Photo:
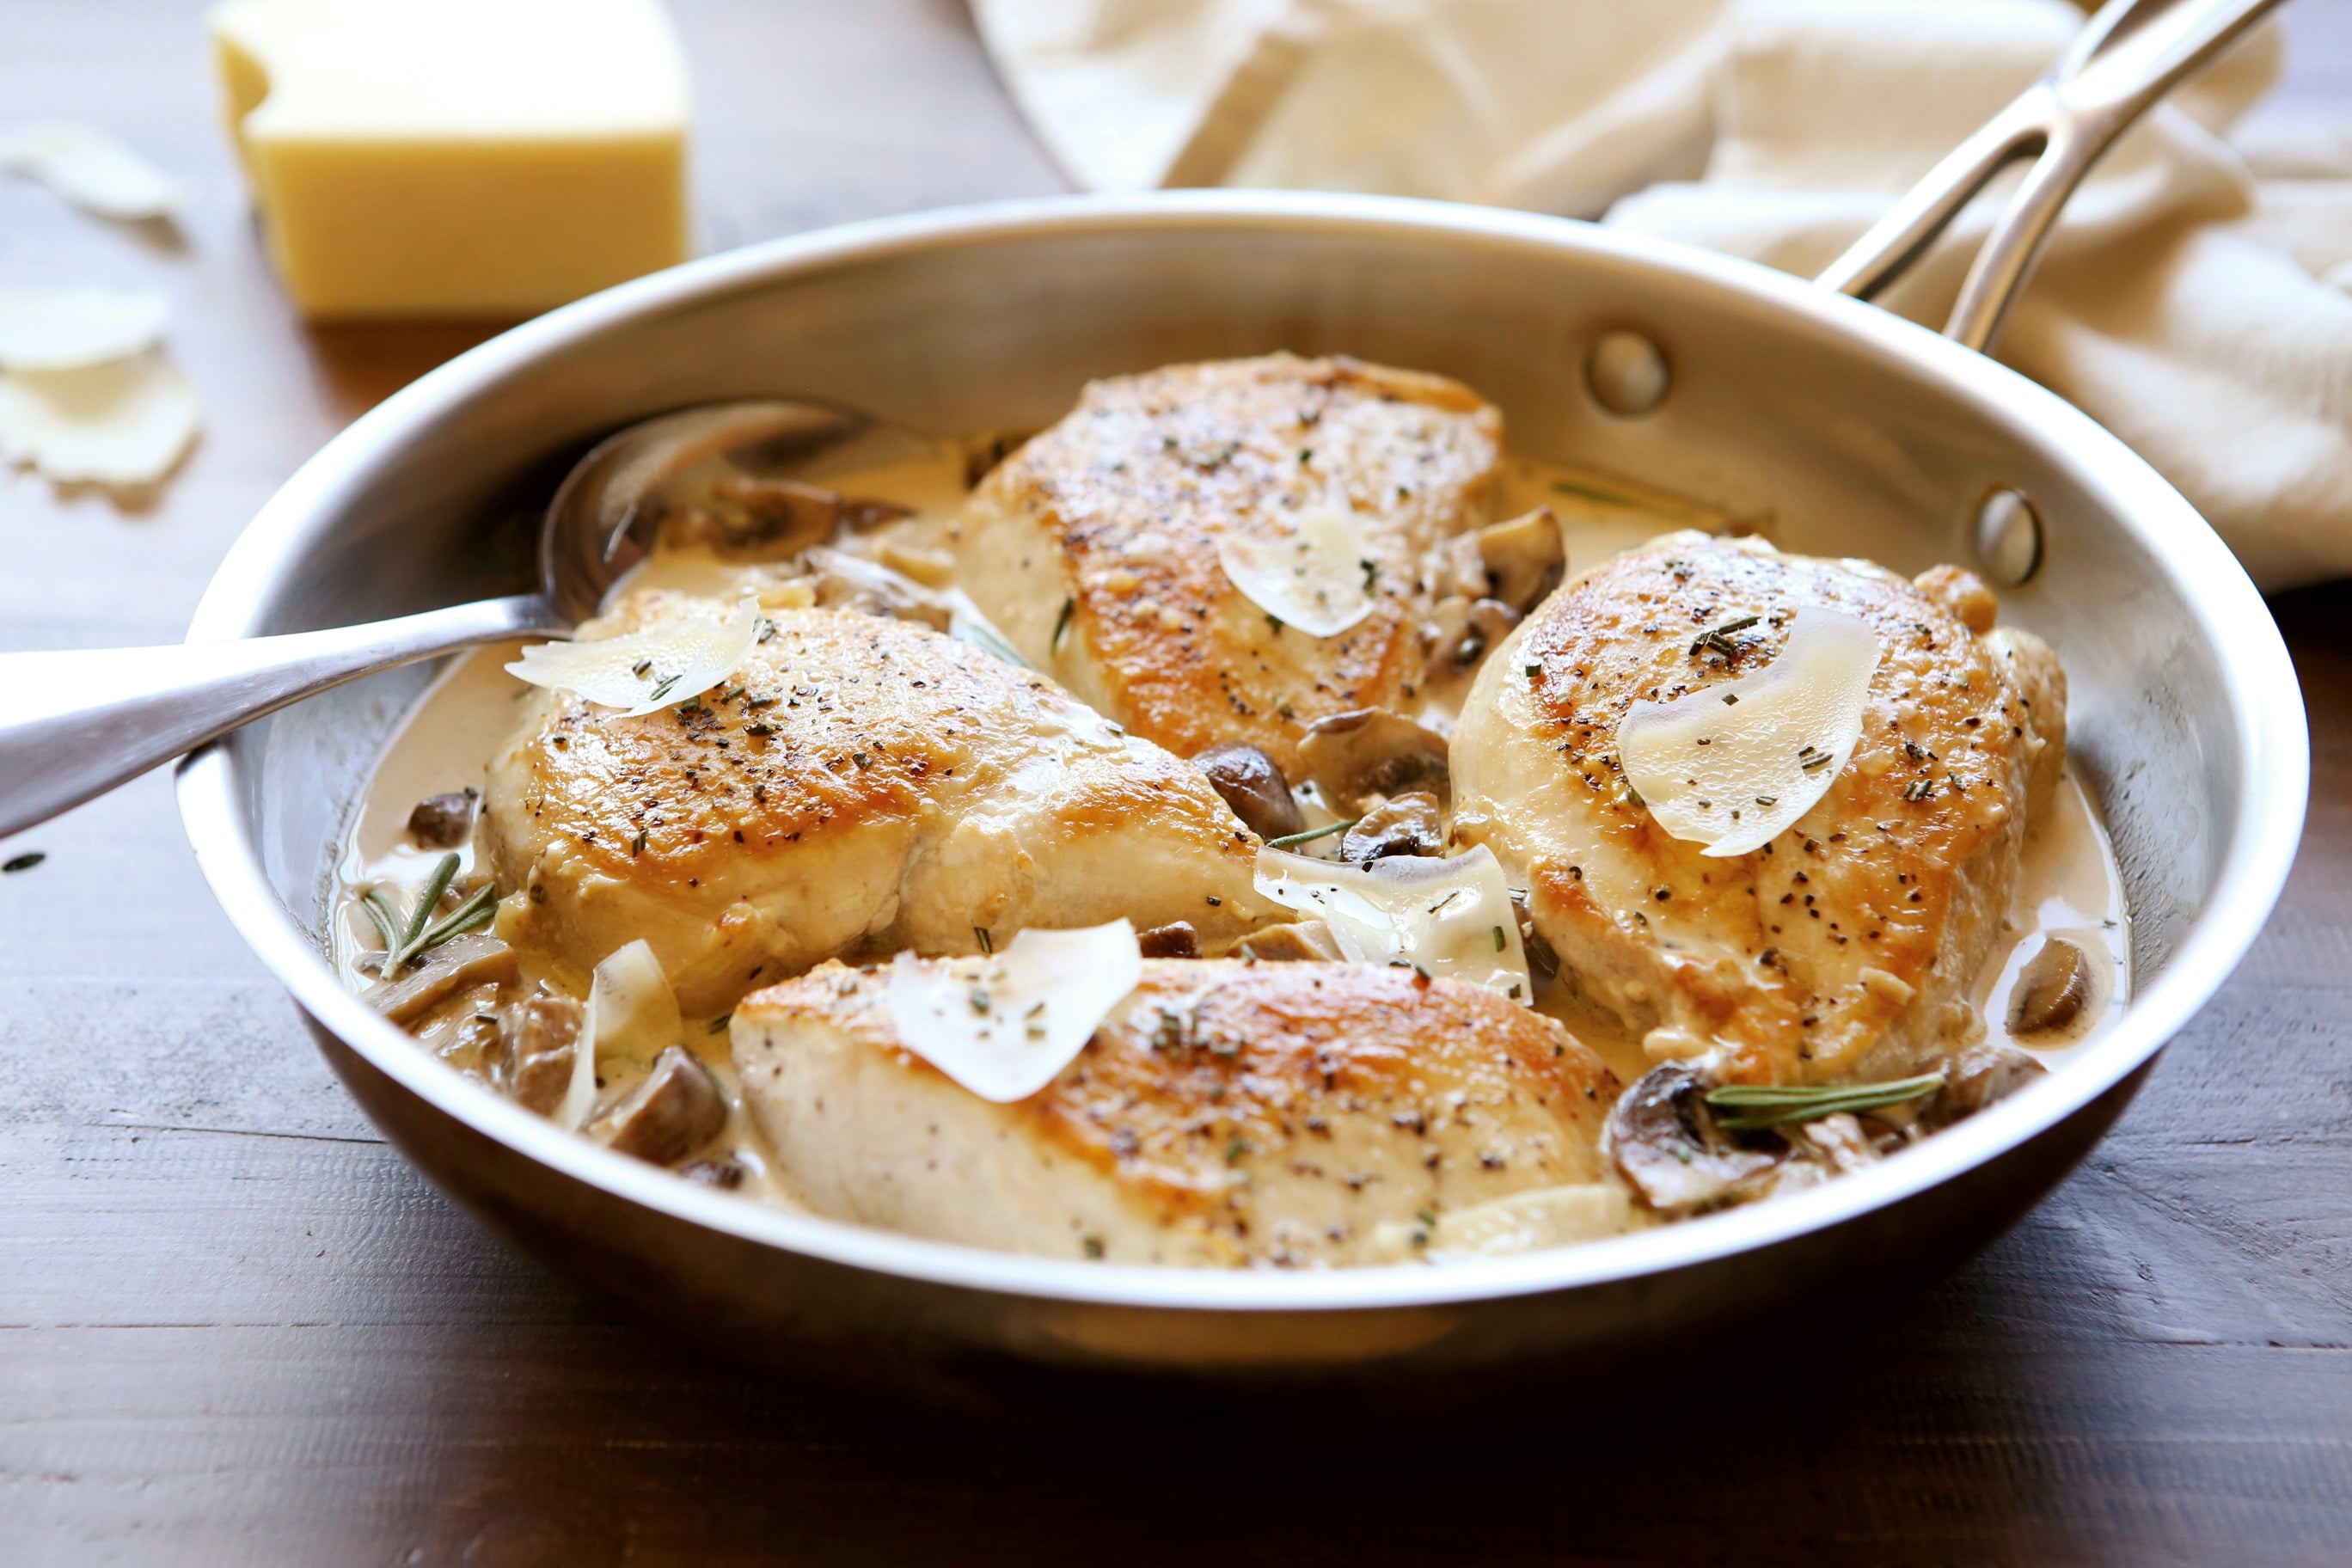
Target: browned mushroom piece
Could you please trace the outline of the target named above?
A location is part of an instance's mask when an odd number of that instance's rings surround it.
[[[2090,964],[2081,947],[2066,939],[2051,935],[2023,968],[2012,991],[2008,1025],[2012,1037],[2065,1037],[2082,1019],[2093,995]]]
[[[1541,506],[1521,516],[1481,529],[1476,535],[1480,556],[1488,576],[1492,596],[1513,612],[1515,619],[1536,607],[1563,579],[1567,557],[1560,526],[1549,506]]]
[[[1950,1125],[1999,1100],[2047,1073],[2043,1065],[2025,1051],[2006,1044],[1984,1042],[1961,1051],[1947,1065],[1945,1084],[1919,1108],[1918,1125],[1931,1131]]]
[[[1197,931],[1190,922],[1179,921],[1140,932],[1137,938],[1140,955],[1145,958],[1188,959],[1200,957]]]
[[[1302,832],[1304,824],[1296,800],[1280,770],[1262,750],[1242,742],[1222,742],[1196,754],[1192,760],[1245,826],[1264,840]]]
[[[724,1126],[728,1113],[723,1095],[708,1067],[683,1047],[673,1046],[662,1050],[646,1079],[604,1115],[591,1131],[604,1135],[609,1147],[656,1164],[671,1165],[716,1135]]]
[[[1451,798],[1448,747],[1445,738],[1403,716],[1380,710],[1356,710],[1318,720],[1307,727],[1299,745],[1300,755],[1328,801],[1341,813],[1360,814],[1375,802],[1415,791],[1433,796],[1443,807]]]
[[[1508,605],[1491,598],[1470,600],[1456,596],[1438,601],[1422,628],[1425,683],[1441,686],[1456,679],[1466,679],[1487,652],[1499,644],[1522,617]]]
[[[405,1025],[417,1019],[460,989],[486,983],[501,983],[514,979],[518,970],[517,953],[506,942],[484,931],[450,938],[419,955],[403,975],[373,985],[361,994],[363,1001],[394,1022]]]
[[[1325,922],[1316,921],[1265,926],[1244,937],[1232,947],[1228,956],[1238,959],[1254,959],[1264,962],[1343,962],[1345,955]]]
[[[1438,856],[1444,852],[1445,835],[1441,807],[1434,795],[1416,791],[1396,795],[1363,815],[1341,837],[1340,858],[1356,864],[1397,856]]]
[[[421,847],[448,848],[463,843],[471,830],[477,799],[472,790],[437,794],[421,800],[413,809],[406,826],[408,834]]]
[[[1785,1144],[1775,1151],[1744,1145],[1717,1128],[1705,1101],[1706,1079],[1688,1063],[1668,1062],[1652,1069],[1624,1092],[1612,1110],[1604,1135],[1604,1148],[1644,1204],[1664,1214],[1686,1215],[1739,1201],[1756,1194],[1758,1179],[1786,1159]]]
[[[584,1006],[572,997],[544,993],[530,999],[518,1011],[509,1043],[504,1079],[509,1096],[523,1107],[543,1115],[551,1113],[563,1098],[574,1073],[574,1055],[584,1016]]]
[[[923,624],[940,631],[947,631],[954,611],[949,601],[907,576],[879,563],[842,551],[820,546],[808,549],[803,556],[811,574],[811,585],[819,607],[853,609],[867,614]]]
[[[671,507],[660,520],[663,542],[672,548],[701,548],[734,560],[785,560],[833,537],[842,518],[845,500],[833,489],[791,479],[730,475],[714,482],[704,498]]]
[[[693,1160],[678,1167],[677,1173],[690,1182],[729,1191],[739,1189],[748,1173],[744,1164],[731,1158]]]

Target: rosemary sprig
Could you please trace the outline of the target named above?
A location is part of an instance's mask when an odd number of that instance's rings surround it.
[[[485,883],[446,915],[436,920],[435,911],[457,870],[460,857],[453,853],[445,855],[436,865],[412,913],[404,915],[382,889],[373,889],[362,897],[361,904],[386,944],[379,973],[389,980],[424,951],[490,923],[494,917],[497,897],[494,887]]]
[[[1704,1098],[1710,1107],[1750,1110],[1751,1114],[1719,1118],[1717,1124],[1727,1131],[1755,1131],[1797,1121],[1813,1121],[1839,1112],[1853,1113],[1874,1110],[1919,1098],[1943,1086],[1946,1075],[1939,1071],[1907,1079],[1874,1083],[1805,1085],[1728,1085],[1710,1089]]]
[[[1285,848],[1318,840],[1344,831],[1357,824],[1360,817],[1338,822],[1297,834],[1280,837],[1265,841],[1269,847]]]

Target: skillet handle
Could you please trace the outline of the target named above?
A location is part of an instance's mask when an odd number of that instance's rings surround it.
[[[1989,353],[2011,303],[2029,279],[2067,198],[2119,134],[2181,79],[2277,5],[2281,0],[2112,0],[2090,20],[2047,78],[2030,88],[1943,161],[1815,280],[1822,285],[1868,300],[1906,270],[1996,174],[2021,158],[2036,161],[1979,249],[1943,331],[1968,347]]]
[[[77,650],[0,655],[0,838],[37,825],[257,718],[351,679],[457,649],[532,635],[568,637],[571,624],[541,595],[526,595],[457,605],[370,625],[241,640],[138,649]]]

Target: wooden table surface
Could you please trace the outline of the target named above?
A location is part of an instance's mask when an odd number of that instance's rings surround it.
[[[2312,708],[2316,786],[2304,855],[2275,918],[2239,974],[2174,1046],[2116,1131],[2049,1202],[1958,1275],[1884,1320],[1853,1323],[1850,1354],[1785,1366],[1759,1391],[1641,1418],[1572,1409],[1507,1439],[1466,1433],[1440,1453],[1367,1442],[1267,1457],[1217,1435],[971,1430],[759,1377],[687,1348],[516,1258],[425,1184],[355,1111],[198,878],[162,773],[5,845],[47,859],[0,881],[0,1563],[565,1564],[684,1562],[1689,1563],[2352,1563],[2352,592],[2337,586],[2276,601]],[[124,134],[191,184],[195,200],[178,235],[128,231],[70,214],[30,184],[0,181],[0,283],[103,281],[159,287],[175,307],[173,345],[209,402],[204,445],[158,500],[134,508],[0,473],[0,648],[175,641],[220,553],[263,500],[340,426],[487,328],[305,329],[289,315],[263,263],[214,113],[194,0],[0,0],[0,120],[82,117]],[[698,185],[707,247],[851,217],[1061,187],[991,78],[957,0],[672,0],[699,85]],[[2302,0],[2289,100],[2352,106],[2352,0]]]

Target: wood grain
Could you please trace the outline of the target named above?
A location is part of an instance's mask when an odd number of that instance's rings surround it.
[[[1528,1434],[1253,1457],[1238,1433],[971,1429],[757,1377],[688,1348],[520,1262],[424,1184],[357,1115],[201,884],[160,774],[0,848],[49,856],[0,889],[0,1563],[2061,1563],[2307,1564],[2352,1561],[2352,591],[2336,586],[2278,601],[2312,710],[2317,784],[2304,855],[2275,919],[2238,976],[2171,1048],[2139,1101],[2082,1171],[1973,1266],[1884,1321],[1850,1324],[1850,1354],[1793,1363],[1741,1346],[1756,1380],[1636,1416],[1565,1410]],[[211,404],[205,445],[152,505],[131,509],[0,473],[0,647],[175,639],[228,540],[291,469],[352,416],[491,326],[306,331],[289,316],[262,266],[205,85],[196,5],[177,0],[10,0],[0,7],[0,118],[85,117],[128,135],[196,192],[180,237],[131,234],[73,216],[23,183],[0,183],[0,280],[147,283],[174,303],[173,345]],[[866,215],[1058,186],[996,89],[952,0],[673,0],[698,77],[701,222],[713,247]],[[2352,77],[2352,3],[2303,0],[2306,95],[2335,96]]]

